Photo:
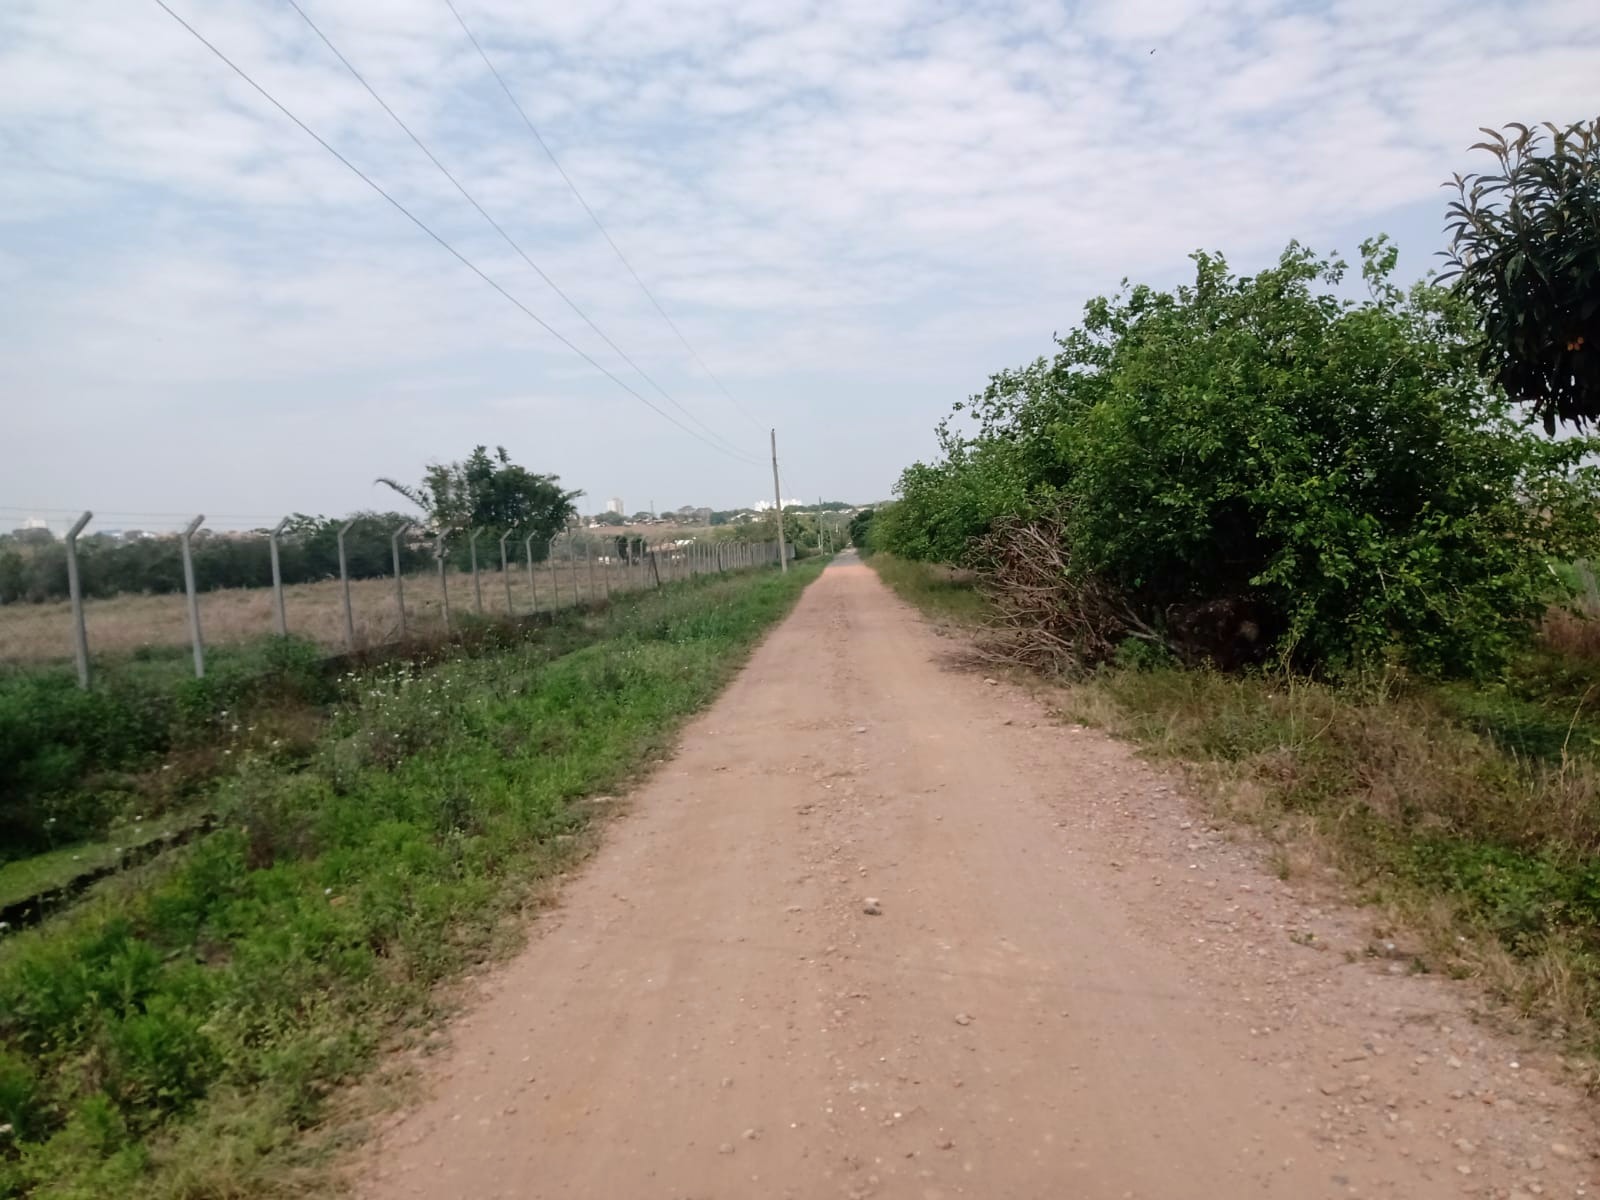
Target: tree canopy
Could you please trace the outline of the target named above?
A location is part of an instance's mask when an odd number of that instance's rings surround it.
[[[499,533],[514,529],[543,538],[554,537],[577,512],[573,502],[584,493],[561,489],[557,475],[538,474],[510,461],[506,448],[497,446],[493,454],[479,444],[465,460],[429,466],[420,484],[411,487],[386,477],[378,480],[421,508],[434,528],[467,530],[480,527]]]
[[[1489,139],[1472,147],[1492,155],[1498,167],[1490,172],[1453,177],[1458,199],[1450,204],[1447,228],[1452,235],[1448,276],[1482,313],[1484,335],[1480,364],[1515,400],[1529,403],[1551,433],[1559,421],[1581,427],[1600,418],[1600,123],[1599,119],[1566,127],[1507,125],[1514,137],[1484,128]]]

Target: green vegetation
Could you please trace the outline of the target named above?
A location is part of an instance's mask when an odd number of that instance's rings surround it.
[[[571,502],[582,493],[561,491],[557,476],[536,474],[510,462],[502,447],[492,455],[481,445],[464,461],[431,466],[417,488],[381,480],[424,510],[426,520],[457,532],[445,549],[450,564],[464,570],[469,561],[466,533],[479,526],[498,534],[513,526],[518,532],[512,543],[518,555],[525,554],[525,539],[532,533],[534,561],[543,561],[549,539],[560,533],[575,510]],[[392,534],[415,516],[391,512],[364,511],[340,519],[296,514],[288,519],[280,539],[280,571],[285,584],[314,582],[339,576],[338,532],[353,521],[345,540],[348,572],[355,579],[387,577],[393,572]],[[78,541],[81,586],[86,597],[105,597],[132,592],[160,594],[183,590],[181,550],[177,536],[144,536],[123,540],[94,532],[94,527]],[[46,529],[0,534],[0,604],[64,599],[68,594],[65,546]],[[247,536],[214,534],[202,528],[192,546],[197,589],[268,587],[271,581],[270,551],[265,528]],[[400,541],[401,570],[410,574],[434,564],[433,545],[416,532]],[[482,541],[479,549],[487,553],[493,541]]]
[[[1600,657],[1593,642],[1573,643],[1587,628],[1559,614],[1543,628],[1538,645],[1491,685],[1393,677],[1380,683],[1338,686],[1272,672],[1227,673],[1123,660],[1065,684],[1058,701],[1061,716],[1123,736],[1159,759],[1182,763],[1221,816],[1251,823],[1274,845],[1274,857],[1286,873],[1307,862],[1335,864],[1363,895],[1405,918],[1419,966],[1476,978],[1509,1005],[1600,1050],[1600,703]],[[880,553],[870,563],[898,594],[935,616],[991,616],[979,587],[935,564],[911,562]]]
[[[838,549],[842,541],[844,524],[830,509],[793,510],[785,509],[783,522],[785,538],[794,548],[796,556],[801,558]],[[746,521],[716,526],[704,535],[710,542],[775,542],[777,538],[777,523],[775,513],[769,510]]]
[[[1528,403],[1551,432],[1559,420],[1581,427],[1600,418],[1600,119],[1561,128],[1548,123],[1542,131],[1513,123],[1514,139],[1485,128],[1490,140],[1475,146],[1496,158],[1497,172],[1455,177],[1458,200],[1449,206],[1451,273],[1484,316],[1481,366],[1516,400]]]
[[[541,543],[557,535],[577,512],[573,502],[584,493],[560,489],[558,476],[534,473],[512,462],[504,447],[497,447],[493,455],[481,444],[463,461],[430,464],[421,483],[412,487],[387,478],[377,480],[418,506],[434,530],[453,530],[463,535],[478,527],[496,536],[515,529],[521,539],[533,535]]]
[[[330,682],[336,697],[326,711],[301,703],[279,712],[279,728],[296,712],[311,728],[293,743],[258,724],[222,736],[232,764],[208,786],[202,801],[217,816],[217,831],[107,883],[64,915],[0,942],[0,1125],[0,1196],[217,1198],[274,1194],[315,1161],[304,1133],[329,1118],[332,1091],[368,1070],[384,1047],[438,1017],[437,985],[492,949],[535,885],[578,852],[590,794],[622,785],[666,746],[682,719],[712,698],[761,633],[786,612],[818,567],[804,563],[785,576],[773,571],[697,579],[620,599],[596,613],[567,613],[538,635],[491,652],[350,671]]]
[[[848,525],[848,535],[851,543],[864,556],[870,554],[874,548],[871,539],[871,533],[877,510],[873,508],[865,508],[854,515]]]
[[[986,601],[977,588],[974,572],[937,564],[913,562],[883,552],[872,557],[871,564],[885,583],[902,598],[931,615],[960,624],[972,625],[987,613]]]
[[[102,835],[115,819],[137,812],[149,817],[187,802],[186,790],[220,764],[216,743],[264,711],[326,702],[333,694],[318,647],[305,641],[272,638],[253,645],[213,652],[205,679],[193,679],[187,655],[179,650],[157,650],[111,668],[94,691],[81,691],[68,667],[10,671],[0,675],[0,862]],[[174,750],[188,752],[177,770],[149,775],[147,769]]]
[[[1578,557],[1594,545],[1600,475],[1581,461],[1594,447],[1587,438],[1548,441],[1513,418],[1507,399],[1483,385],[1476,368],[1476,313],[1454,293],[1424,282],[1403,293],[1388,282],[1396,252],[1381,239],[1363,245],[1364,301],[1340,300],[1327,290],[1341,280],[1345,267],[1292,245],[1274,269],[1239,278],[1216,256],[1197,254],[1195,282],[1168,294],[1140,286],[1088,305],[1083,326],[1060,338],[1056,357],[998,375],[967,407],[976,429],[941,426],[942,462],[908,468],[898,484],[899,502],[874,518],[873,544],[904,557],[1002,568],[1038,566],[1046,545],[1063,620],[1094,624],[1098,639],[1068,639],[1091,666],[1130,637],[1160,644],[1185,661],[1281,661],[1296,670],[1346,676],[1396,663],[1429,673],[1490,676],[1527,642],[1554,589],[1548,562]],[[1034,602],[1037,579],[999,575]]]
[[[312,582],[338,576],[337,533],[350,519],[357,521],[345,540],[351,578],[379,578],[392,573],[391,533],[409,518],[399,513],[369,511],[338,519],[295,514],[281,538],[281,572],[286,584]],[[130,592],[161,594],[183,590],[180,543],[176,536],[153,536],[122,540],[93,532],[93,526],[78,542],[81,584],[85,597],[106,597]],[[65,546],[45,529],[0,535],[0,603],[37,602],[64,599],[68,594]],[[263,587],[271,583],[270,554],[266,536],[226,536],[200,531],[192,544],[197,587],[203,591],[234,587]],[[410,573],[425,568],[433,561],[425,545],[402,540],[402,569]]]
[[[1363,301],[1337,295],[1346,267],[1292,244],[1274,267],[1241,278],[1216,255],[1196,254],[1194,281],[1167,293],[1139,285],[1092,302],[1052,356],[1000,374],[939,426],[940,459],[907,468],[895,493],[855,534],[896,591],[932,609],[948,608],[949,564],[974,571],[982,606],[981,646],[994,658],[1068,679],[1068,711],[1190,766],[1224,811],[1262,826],[1287,869],[1303,859],[1337,863],[1366,894],[1392,905],[1428,940],[1425,962],[1482,978],[1496,993],[1600,1048],[1600,621],[1600,593],[1583,562],[1595,556],[1600,487],[1592,438],[1547,439],[1533,424],[1595,420],[1600,305],[1599,126],[1486,142],[1502,173],[1465,179],[1451,213],[1457,286],[1426,280],[1403,292],[1390,282],[1397,254],[1383,238],[1362,245]]]
[[[50,891],[66,887],[84,876],[119,866],[130,852],[137,851],[172,834],[179,833],[198,823],[194,814],[179,809],[148,820],[140,813],[113,823],[100,841],[76,843],[25,858],[16,858],[0,866],[0,907],[31,900]]]
[[[1364,894],[1398,912],[1421,937],[1419,960],[1425,966],[1479,979],[1504,1001],[1600,1049],[1600,762],[1594,754],[1600,723],[1567,700],[1555,703],[1551,687],[1565,695],[1566,685],[1532,666],[1524,675],[1483,692],[1416,684],[1386,688],[1342,688],[1301,680],[1173,669],[1108,671],[1070,688],[1065,714],[1132,739],[1154,755],[1202,765],[1199,777],[1223,813],[1257,824],[1276,844],[1284,867],[1308,855],[1337,864]],[[1600,667],[1589,665],[1590,683],[1600,683]]]

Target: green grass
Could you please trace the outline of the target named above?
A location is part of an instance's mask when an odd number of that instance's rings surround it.
[[[588,808],[576,800],[623,785],[668,746],[683,719],[712,699],[761,634],[785,614],[820,566],[802,562],[786,576],[767,571],[684,582],[560,624],[544,639],[430,665],[395,663],[341,677],[339,702],[310,745],[290,753],[253,742],[211,790],[218,831],[114,882],[65,915],[0,943],[0,1125],[0,1196],[210,1198],[282,1195],[321,1166],[315,1150],[342,1086],[365,1076],[384,1049],[440,1017],[439,986],[503,942],[535,888],[578,853]]]
[[[978,590],[972,573],[942,565],[911,561],[878,551],[865,560],[895,593],[929,615],[961,625],[977,624],[988,611],[987,602]]]
[[[113,827],[105,840],[79,843],[0,865],[0,906],[6,906],[70,884],[79,877],[117,864],[128,850],[136,850],[195,823],[197,814],[173,812],[148,820],[130,820]]]
[[[275,708],[324,702],[334,695],[318,648],[309,642],[275,638],[215,655],[204,679],[193,679],[188,662],[169,652],[136,657],[106,671],[93,690],[81,691],[69,670],[53,667],[0,671],[0,863],[75,842],[102,838],[118,819],[141,812],[147,817],[186,802],[190,783],[204,782],[216,761],[208,750],[250,721],[251,714]],[[139,778],[175,750],[197,750],[175,764],[180,770],[159,781]]]

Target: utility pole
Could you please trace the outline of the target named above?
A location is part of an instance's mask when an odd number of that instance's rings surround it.
[[[779,555],[783,573],[787,573],[787,556],[784,536],[783,509],[776,452],[776,435],[774,427],[771,431],[771,449],[778,536]]]

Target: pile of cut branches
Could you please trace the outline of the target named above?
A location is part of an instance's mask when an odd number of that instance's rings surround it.
[[[1132,637],[1167,650],[1167,640],[1135,611],[1119,588],[1072,568],[1061,514],[1026,519],[1016,518],[1001,521],[975,545],[972,560],[980,569],[980,586],[990,602],[991,614],[979,643],[980,652],[992,661],[1055,673],[1078,674],[1116,657],[1119,646]]]

